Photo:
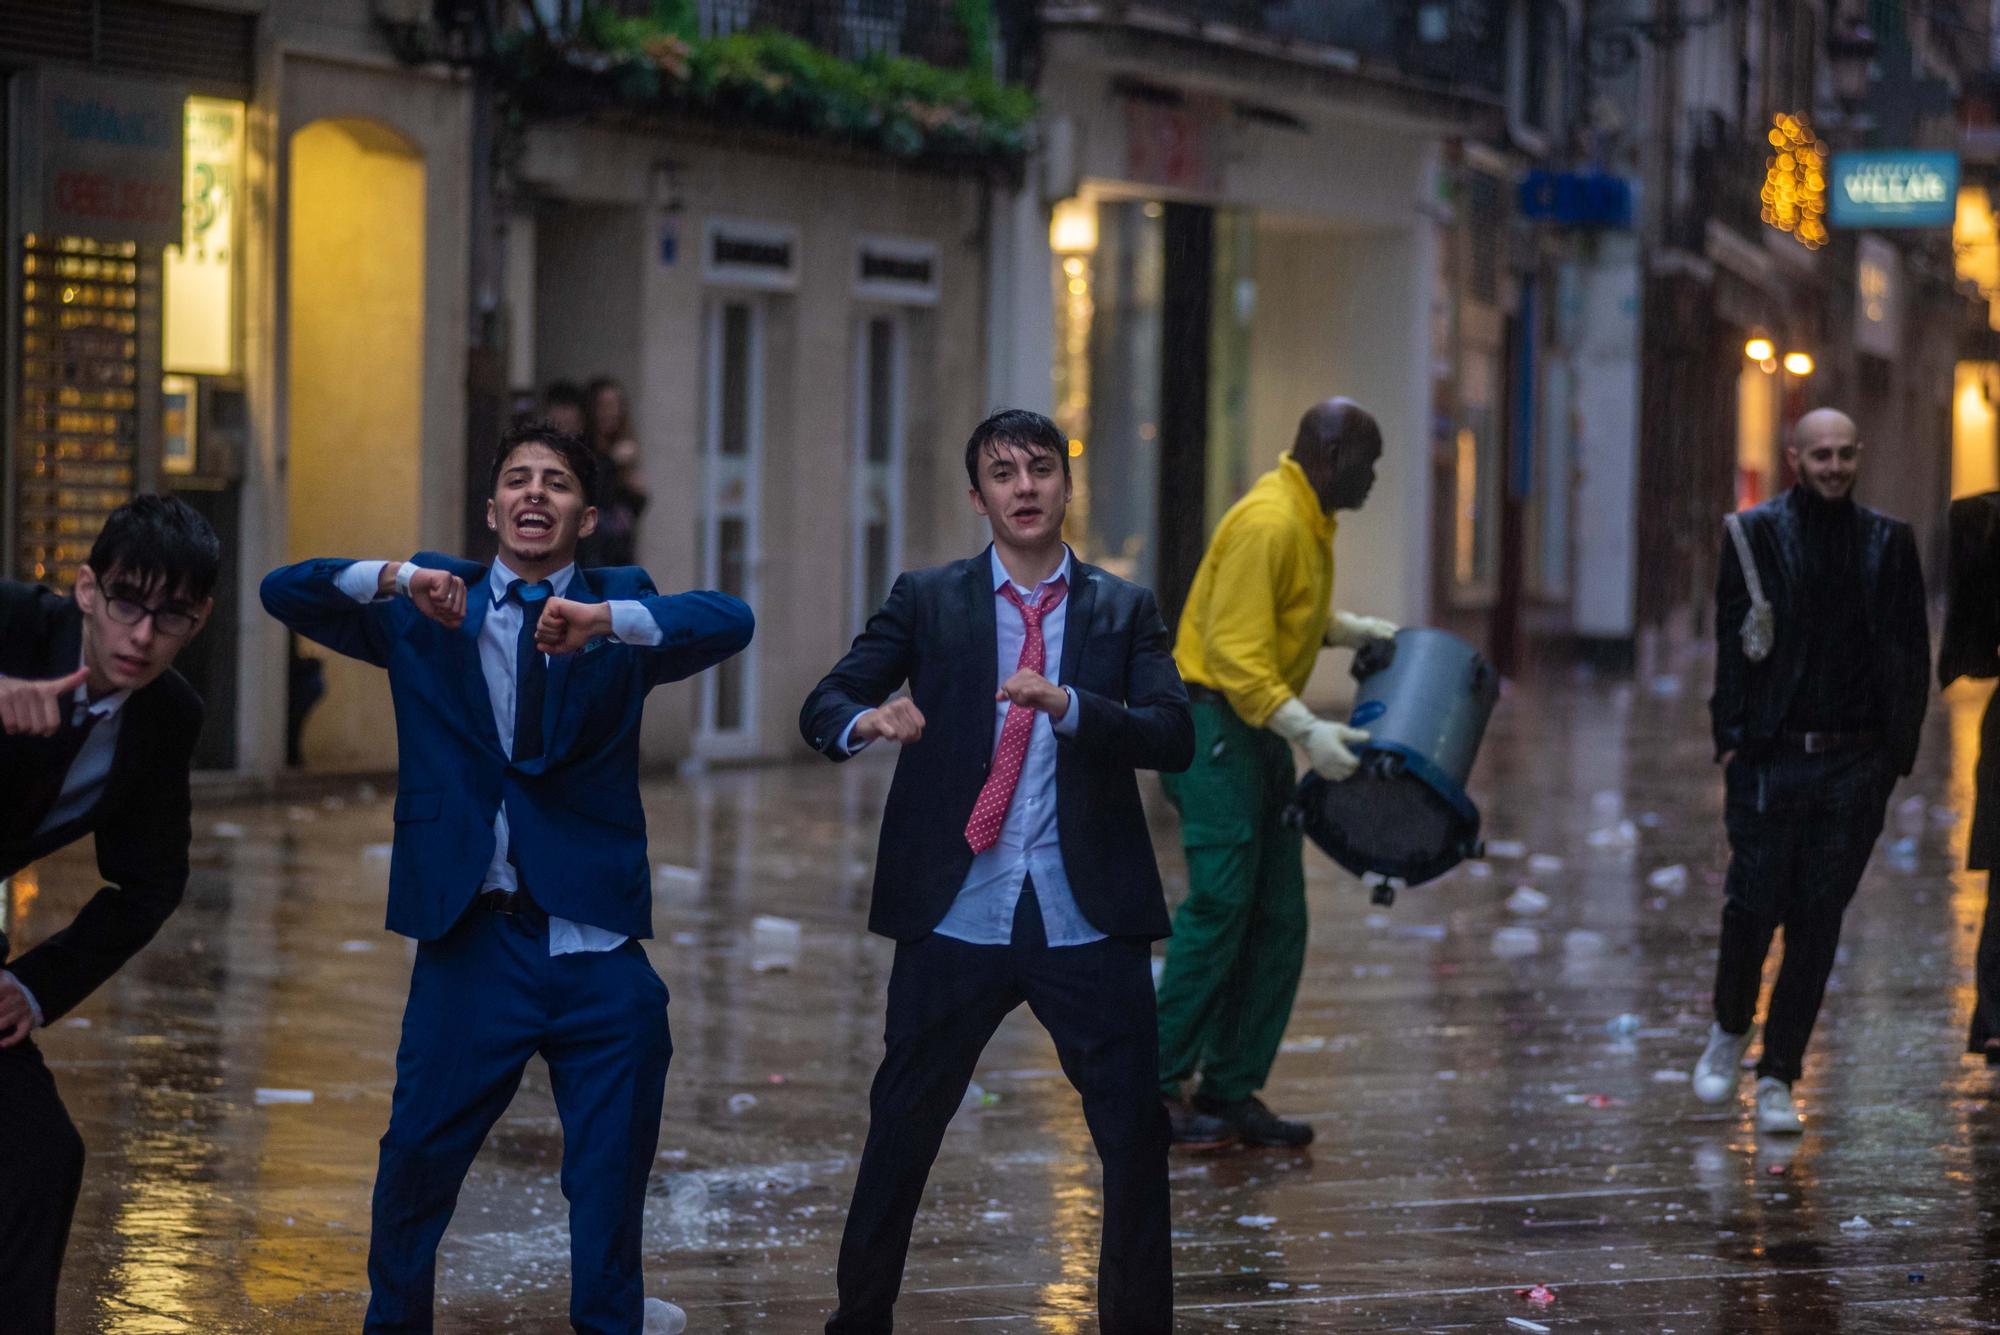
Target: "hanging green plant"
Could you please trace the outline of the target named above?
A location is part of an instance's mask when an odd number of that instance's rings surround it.
[[[953,13],[971,55],[967,66],[949,68],[906,57],[874,54],[850,61],[790,34],[762,29],[701,38],[691,0],[655,0],[650,16],[622,16],[594,6],[586,10],[572,43],[552,43],[527,38],[502,49],[499,63],[511,97],[528,111],[570,114],[595,106],[690,111],[835,138],[907,159],[982,159],[1016,167],[1028,151],[1037,102],[1028,90],[993,79],[991,0],[953,0]]]

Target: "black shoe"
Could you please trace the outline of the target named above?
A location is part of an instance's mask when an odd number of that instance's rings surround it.
[[[1170,1126],[1170,1140],[1174,1146],[1193,1149],[1216,1149],[1235,1143],[1238,1138],[1237,1132],[1222,1118],[1197,1111],[1182,1099],[1163,1098]]]
[[[1308,1123],[1278,1118],[1255,1096],[1239,1101],[1225,1102],[1197,1095],[1193,1104],[1199,1113],[1209,1114],[1231,1127],[1244,1143],[1255,1146],[1296,1148],[1308,1145],[1314,1140],[1314,1130]]]

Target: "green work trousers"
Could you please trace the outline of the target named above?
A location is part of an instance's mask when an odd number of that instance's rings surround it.
[[[1200,1095],[1228,1103],[1248,1098],[1263,1087],[1279,1049],[1301,976],[1307,935],[1301,833],[1282,819],[1296,785],[1290,747],[1277,735],[1248,725],[1220,700],[1202,698],[1192,704],[1196,735],[1195,763],[1184,774],[1165,776],[1168,794],[1180,811],[1190,888],[1175,917],[1158,998],[1162,1092],[1177,1097],[1190,1077],[1201,1075]]]

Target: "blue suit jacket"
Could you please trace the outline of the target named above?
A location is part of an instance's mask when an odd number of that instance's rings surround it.
[[[290,628],[329,649],[388,669],[398,733],[399,777],[387,917],[388,929],[424,941],[450,930],[479,889],[493,856],[495,811],[507,804],[511,856],[534,900],[550,914],[634,937],[651,936],[651,883],[638,781],[638,729],[645,695],[654,685],[687,677],[742,650],[753,636],[753,614],[741,600],[713,591],[660,596],[643,570],[630,567],[578,570],[565,595],[575,601],[635,600],[645,604],[664,632],[662,644],[648,648],[599,639],[579,653],[551,658],[542,756],[516,764],[501,750],[478,650],[478,633],[492,601],[489,567],[436,553],[419,553],[416,563],[457,573],[467,583],[467,615],[455,631],[427,618],[405,597],[358,603],[334,585],[351,560],[320,558],[267,574],[260,593],[267,611]]]

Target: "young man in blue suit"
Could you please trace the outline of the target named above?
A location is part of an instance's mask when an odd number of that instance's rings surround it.
[[[561,1184],[571,1210],[573,1328],[596,1335],[634,1335],[642,1329],[641,1220],[670,1056],[666,991],[637,942],[650,935],[651,881],[637,778],[639,722],[646,692],[727,659],[751,640],[752,612],[739,600],[712,591],[661,596],[639,568],[577,569],[574,550],[594,526],[595,457],[581,441],[539,423],[510,432],[494,460],[488,518],[500,551],[491,567],[425,552],[407,561],[312,560],[271,572],[261,587],[266,610],[302,636],[389,671],[401,758],[386,925],[419,941],[403,1025],[390,1125],[381,1143],[369,1261],[368,1332],[430,1331],[436,1252],[465,1173],[535,1052],[546,1059],[565,1137]]]
[[[1066,438],[1045,416],[1007,410],[979,425],[964,454],[974,509],[990,523],[993,545],[968,561],[902,575],[848,653],[805,702],[800,727],[811,746],[838,762],[878,739],[902,744],[880,835],[869,928],[898,942],[888,993],[885,1055],[871,1090],[871,1122],[838,1261],[838,1308],[825,1328],[832,1335],[890,1332],[914,1218],[929,1170],[983,1048],[1005,1015],[1024,1000],[1052,1035],[1105,1167],[1098,1300],[1103,1335],[1159,1335],[1173,1326],[1166,1115],[1157,1096],[1158,1049],[1149,942],[1168,934],[1168,920],[1134,770],[1184,771],[1194,752],[1190,709],[1152,593],[1075,559],[1060,537],[1070,489]]]

